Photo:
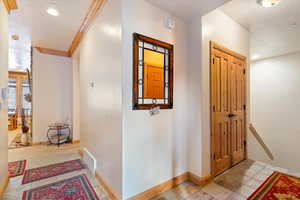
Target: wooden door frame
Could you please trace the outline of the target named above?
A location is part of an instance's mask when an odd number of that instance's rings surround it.
[[[213,41],[210,41],[210,51],[209,55],[210,63],[209,61],[210,79],[209,77],[210,83],[210,146],[211,154],[210,152],[211,170],[211,177],[215,177],[214,163],[213,156],[213,139],[212,135],[213,127],[212,121],[213,123],[213,115],[212,96],[212,65],[213,63],[211,57],[212,59],[212,49],[216,49],[221,51],[232,56],[244,61],[245,63],[245,78],[244,82],[245,82],[244,88],[245,94],[245,103],[246,107],[244,115],[245,119],[244,125],[245,133],[245,142],[246,140],[245,149],[245,161],[247,158],[247,117],[248,105],[247,96],[248,83],[247,70],[248,68],[247,57],[246,57],[227,48],[221,45],[220,45]]]
[[[19,119],[21,115],[22,103],[22,97],[21,93],[22,87],[22,81],[27,80],[27,73],[22,71],[16,71],[10,70],[12,71],[8,71],[8,78],[11,79],[15,79],[16,81],[16,115],[18,118]]]

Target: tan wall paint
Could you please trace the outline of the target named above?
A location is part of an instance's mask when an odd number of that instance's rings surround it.
[[[187,92],[188,85],[187,70],[188,66],[187,61],[187,26],[181,19],[174,17],[177,26],[172,30],[165,27],[165,18],[171,14],[153,6],[146,1],[134,0],[129,3],[124,0],[123,5],[123,95],[123,156],[123,185],[124,197],[126,199],[175,177],[187,171],[187,157],[186,153],[187,145],[187,137],[186,132],[188,120],[187,105]],[[132,74],[132,33],[135,32],[167,42],[175,45],[174,50],[174,108],[171,110],[161,110],[159,114],[151,117],[148,110],[132,110],[132,83],[133,79]]]
[[[120,196],[122,196],[122,127],[121,74],[122,61],[121,26],[121,4],[120,0],[113,0],[106,3],[100,14],[95,20],[87,33],[78,50],[79,54],[80,93],[80,134],[81,146],[89,151],[94,156],[97,161],[97,168],[101,173],[102,178],[107,181],[107,184]]]
[[[2,1],[0,1],[0,91],[2,87],[3,88],[7,88],[8,70],[8,16],[7,11],[4,6]],[[7,148],[7,143],[8,123],[7,118],[8,114],[7,107],[7,101],[1,97],[1,90],[0,93],[0,101],[1,105],[0,112],[0,184],[2,184],[7,174],[8,169],[7,168],[8,157]]]
[[[275,166],[288,169],[295,172],[300,173],[299,147],[300,135],[300,125],[299,121],[300,117],[300,93],[299,89],[300,83],[300,53],[293,54],[280,56],[251,63],[251,121],[266,144],[270,149],[274,156],[274,161],[271,161],[253,136],[249,133],[249,158],[271,164]]]
[[[76,52],[75,52],[72,57],[72,78],[73,76],[72,85],[72,120],[73,128],[72,126],[73,137],[73,141],[80,141],[80,76],[80,65],[79,54]]]
[[[201,177],[205,176],[210,174],[210,63],[209,65],[210,57],[209,49],[211,40],[247,57],[249,54],[249,32],[246,30],[218,9],[217,9],[202,17],[195,18],[189,27],[190,33],[189,53],[190,57],[189,76],[190,84],[189,93],[190,117],[192,121],[189,132],[189,144],[188,148],[189,162],[189,171]]]
[[[57,121],[65,121],[71,124],[72,122],[71,110],[72,108],[72,62],[71,58],[70,58],[39,53],[35,48],[33,54],[33,64],[32,68],[33,74],[33,143],[48,141],[47,136],[47,132],[48,124]]]

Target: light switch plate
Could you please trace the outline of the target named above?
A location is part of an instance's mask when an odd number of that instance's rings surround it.
[[[8,88],[1,88],[1,97],[2,101],[6,101],[7,100],[8,92]]]

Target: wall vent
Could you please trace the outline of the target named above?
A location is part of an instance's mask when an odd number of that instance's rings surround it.
[[[94,176],[95,174],[97,164],[97,162],[94,156],[85,148],[83,148],[83,155],[82,160],[83,162],[87,167]]]

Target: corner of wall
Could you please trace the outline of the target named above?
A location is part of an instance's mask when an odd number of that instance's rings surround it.
[[[5,88],[7,88],[8,70],[8,52],[9,48],[8,43],[9,38],[8,37],[8,14],[6,9],[3,3],[3,1],[0,1],[0,36],[1,34],[0,41],[0,89]],[[0,110],[0,181],[5,180],[5,178],[7,174],[8,169],[7,164],[8,160],[7,156],[8,156],[7,138],[8,126],[8,119],[7,112],[8,114],[7,105],[7,100],[0,97],[0,105],[1,103]]]

